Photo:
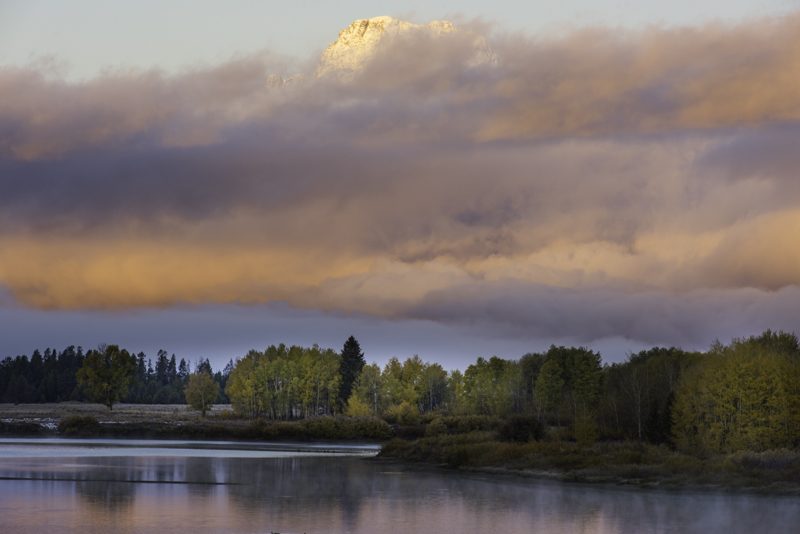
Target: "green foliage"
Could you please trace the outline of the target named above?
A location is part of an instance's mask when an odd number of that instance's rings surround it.
[[[431,421],[426,428],[426,436],[430,437],[437,436],[448,433],[448,428],[442,417],[438,417]]]
[[[444,419],[450,429],[455,422],[455,428],[458,433],[469,433],[479,431],[488,431],[496,429],[501,423],[501,419],[493,416],[479,415],[467,415],[467,416],[447,418]]]
[[[510,362],[494,356],[488,360],[479,357],[475,364],[468,366],[464,374],[464,394],[466,407],[469,412],[482,415],[506,415],[511,411],[513,403],[513,389],[508,371]]]
[[[216,401],[219,391],[219,386],[213,379],[208,371],[204,370],[193,373],[190,377],[185,389],[185,396],[188,404],[194,409],[201,412],[203,416],[213,407],[213,403]]]
[[[767,331],[760,336],[734,340],[727,346],[716,343],[702,361],[688,372],[677,388],[673,414],[675,442],[684,451],[714,452],[746,450],[760,451],[771,448],[795,446],[800,440],[800,399],[797,394],[800,389],[800,375],[798,371],[800,352],[795,335]]]
[[[407,401],[403,401],[400,405],[393,405],[385,412],[384,417],[389,424],[418,425],[420,421],[420,416],[418,408],[412,405]]]
[[[341,353],[340,368],[339,372],[341,376],[340,395],[340,399],[349,399],[353,386],[361,373],[362,369],[366,364],[363,353],[357,340],[351,335],[345,342]]]
[[[100,345],[97,350],[91,351],[87,354],[82,366],[76,374],[78,386],[83,387],[85,395],[93,402],[102,403],[112,410],[113,404],[119,401],[127,392],[129,385],[137,384],[136,378],[137,360],[125,350],[120,350],[117,345]]]
[[[556,358],[552,358],[547,360],[543,365],[536,381],[536,390],[539,401],[546,410],[552,409],[560,402],[563,388],[566,383],[562,377],[563,371]]]
[[[354,397],[369,408],[374,413],[381,413],[387,406],[388,400],[385,388],[385,380],[378,365],[374,363],[370,365],[364,365],[359,376],[354,385],[354,390],[348,402],[352,402]]]
[[[388,424],[381,419],[373,417],[355,417],[345,421],[343,433],[345,439],[363,439],[384,440],[392,437],[392,431]]]
[[[368,405],[359,398],[354,395],[349,398],[348,404],[345,410],[345,415],[352,417],[368,416],[372,414],[372,411],[369,405]]]
[[[529,441],[542,439],[544,435],[544,430],[538,419],[528,416],[513,415],[501,424],[497,430],[499,439],[506,442],[519,442],[524,443]]]
[[[245,433],[246,437],[259,439],[276,440],[286,439],[291,440],[303,440],[314,439],[323,440],[356,439],[385,440],[392,436],[391,427],[384,421],[374,417],[342,417],[320,416],[305,419],[298,423],[277,422],[264,419],[255,419]]]
[[[519,470],[529,475],[531,471],[568,481],[608,482],[674,489],[683,488],[710,488],[717,492],[721,488],[756,488],[760,491],[797,492],[800,488],[800,452],[785,449],[760,453],[746,452],[701,458],[674,451],[662,446],[653,446],[631,441],[606,443],[600,442],[589,448],[565,441],[498,442],[492,432],[477,432],[469,434],[446,434],[411,440],[394,439],[382,447],[379,455],[411,461],[445,464],[452,468]]]
[[[98,420],[92,416],[88,416],[72,415],[61,420],[58,425],[58,431],[63,434],[68,435],[74,435],[78,434],[85,435],[91,435],[96,434],[100,427]]]
[[[237,361],[230,372],[226,392],[236,412],[252,419],[263,417],[287,420],[296,416],[298,412],[307,417],[323,413],[330,414],[338,409],[338,394],[341,382],[340,368],[340,356],[332,349],[321,349],[317,346],[306,348],[296,346],[288,347],[282,344],[268,347],[264,352],[252,350],[243,358]]]
[[[574,424],[574,435],[578,446],[582,448],[591,447],[595,443],[599,436],[597,424],[594,415],[582,412],[577,415]]]

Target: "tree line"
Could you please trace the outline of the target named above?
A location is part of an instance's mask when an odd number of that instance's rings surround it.
[[[274,344],[262,352],[254,350],[214,374],[208,360],[197,362],[191,376],[186,362],[159,350],[155,365],[142,353],[127,356],[132,380],[118,396],[126,403],[186,403],[186,388],[192,376],[207,376],[208,395],[201,398],[201,405],[230,402],[238,415],[251,419],[294,420],[320,415],[380,416],[390,423],[415,424],[439,415],[477,415],[502,418],[524,415],[551,431],[587,444],[599,439],[630,439],[695,451],[722,452],[798,446],[800,442],[800,345],[795,334],[767,330],[758,336],[734,339],[726,346],[716,340],[707,352],[690,352],[675,348],[657,347],[628,355],[622,363],[603,364],[600,354],[585,347],[551,346],[547,351],[527,353],[518,359],[480,358],[464,370],[446,371],[440,364],[427,362],[415,355],[402,361],[394,357],[384,366],[367,364],[358,342],[351,336],[340,350]],[[52,350],[0,361],[0,388],[5,402],[48,402],[88,399],[86,384],[93,381],[86,371],[88,356],[70,346],[60,354]],[[89,351],[98,362],[103,351]]]
[[[48,348],[42,352],[35,350],[29,359],[25,354],[0,360],[0,403],[39,403],[89,400],[85,390],[78,382],[77,374],[92,351],[85,353],[81,347],[70,346],[61,351]],[[194,371],[207,372],[218,385],[220,393],[213,403],[227,404],[229,400],[224,392],[230,370],[234,367],[232,359],[222,370],[214,372],[208,359],[199,360],[189,365],[183,357],[178,363],[175,353],[170,356],[165,350],[159,350],[154,361],[143,352],[133,355],[135,359],[135,370],[131,372],[134,380],[120,397],[121,402],[140,404],[186,404],[185,389],[190,377],[190,366],[194,366]]]
[[[800,347],[796,334],[767,331],[758,336],[736,339],[727,345],[715,341],[707,352],[692,352],[674,348],[657,347],[628,355],[622,363],[603,364],[599,353],[584,347],[551,346],[547,351],[527,353],[518,359],[480,358],[464,370],[445,371],[438,363],[425,362],[416,355],[401,362],[396,356],[384,366],[364,363],[360,349],[345,358],[347,343],[341,355],[330,349],[272,346],[263,352],[252,351],[234,364],[226,391],[236,412],[249,418],[290,419],[325,413],[342,413],[354,416],[376,415],[392,423],[414,424],[438,415],[524,416],[538,420],[544,427],[586,444],[598,439],[629,439],[678,447],[684,450],[715,452],[797,446],[800,442]]]

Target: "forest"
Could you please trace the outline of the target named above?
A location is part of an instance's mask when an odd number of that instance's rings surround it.
[[[340,350],[279,345],[252,351],[214,373],[207,359],[194,363],[192,373],[207,372],[219,385],[218,403],[231,404],[237,418],[263,422],[300,420],[323,415],[374,416],[394,425],[435,427],[450,424],[459,417],[478,417],[485,421],[525,420],[537,427],[535,434],[550,441],[565,440],[588,446],[597,441],[629,440],[671,447],[688,452],[728,453],[741,450],[757,451],[796,447],[800,441],[800,347],[796,334],[766,330],[761,335],[734,339],[726,345],[716,340],[705,353],[658,347],[628,355],[622,363],[603,364],[600,354],[584,347],[551,346],[547,351],[527,353],[518,359],[480,358],[463,370],[446,371],[440,364],[427,362],[415,355],[402,361],[395,357],[384,366],[367,364],[358,342],[351,336]],[[85,358],[81,348],[69,347],[60,353],[50,349],[0,361],[0,391],[4,402],[37,402],[82,401],[86,399],[75,378]],[[122,403],[185,404],[184,390],[191,372],[186,361],[160,350],[154,364],[143,352],[137,355],[136,384],[129,387]]]
[[[35,350],[29,359],[26,355],[4,358],[0,363],[0,403],[43,403],[88,400],[78,383],[77,374],[83,365],[86,357],[82,347],[69,346],[61,352],[48,348],[42,352]],[[175,354],[170,357],[166,351],[159,349],[155,362],[142,352],[136,354],[137,365],[135,374],[136,384],[131,386],[121,402],[137,404],[186,404],[184,391],[191,371],[208,372],[221,387],[217,403],[225,404],[229,402],[224,390],[229,372],[233,367],[232,361],[221,371],[214,372],[208,359],[195,361],[193,370],[183,357],[178,363]]]

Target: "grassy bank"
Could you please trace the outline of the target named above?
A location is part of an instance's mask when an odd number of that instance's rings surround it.
[[[316,417],[294,422],[273,422],[260,419],[253,421],[235,417],[227,406],[217,406],[205,417],[183,406],[169,405],[116,405],[113,411],[109,411],[102,405],[77,403],[58,403],[60,404],[0,405],[0,436],[9,437],[50,436],[95,438],[200,439],[227,440],[296,441],[321,440],[358,440],[385,441],[394,436],[391,427],[383,420],[372,417]]]
[[[705,490],[773,494],[800,495],[800,451],[785,449],[761,452],[748,452],[703,456],[688,455],[663,446],[656,446],[635,442],[600,442],[583,448],[573,442],[544,437],[538,440],[518,441],[510,439],[502,423],[486,429],[461,431],[456,426],[430,431],[434,425],[429,425],[427,435],[413,439],[395,438],[384,446],[379,455],[383,457],[473,471],[513,474],[575,482],[617,484],[656,489],[679,490]]]
[[[800,451],[787,449],[701,456],[686,454],[667,447],[629,441],[601,441],[588,446],[579,446],[566,428],[554,428],[546,432],[531,418],[513,417],[506,420],[482,416],[440,417],[429,415],[412,424],[390,426],[385,420],[373,417],[316,417],[293,422],[255,421],[235,417],[227,406],[217,406],[207,417],[177,405],[117,405],[110,413],[104,406],[79,403],[0,405],[0,437],[56,436],[67,437],[287,441],[340,440],[384,441],[380,456],[405,461],[480,472],[513,474],[575,482],[620,484],[645,488],[718,490],[756,493],[800,495]]]

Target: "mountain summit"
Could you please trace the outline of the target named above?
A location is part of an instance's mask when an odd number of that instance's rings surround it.
[[[316,72],[316,76],[324,76],[333,73],[345,74],[357,72],[376,54],[384,38],[406,35],[412,32],[427,32],[435,38],[458,32],[465,32],[473,37],[472,44],[475,50],[474,54],[467,62],[468,66],[474,66],[488,62],[497,63],[496,56],[484,38],[467,30],[454,27],[450,21],[435,21],[426,26],[418,25],[386,16],[381,16],[368,19],[361,19],[354,22],[344,30],[340,31],[338,39],[323,52]]]

